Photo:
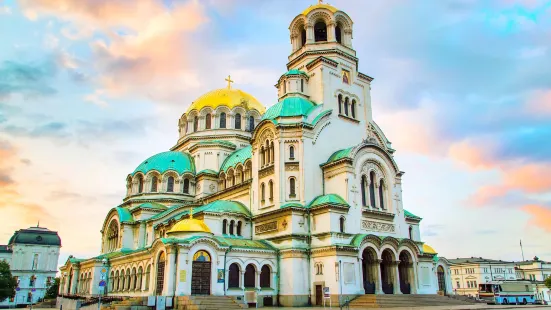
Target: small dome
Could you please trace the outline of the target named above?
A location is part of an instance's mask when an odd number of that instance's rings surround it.
[[[27,229],[21,229],[14,233],[14,234],[9,241],[9,245],[18,244],[44,245],[61,246],[61,240],[57,232],[50,230],[46,228],[36,226],[38,227],[31,227]]]
[[[427,254],[437,254],[437,253],[432,247],[427,244],[423,244],[423,252]]]
[[[303,116],[307,116],[311,109],[316,106],[316,104],[302,97],[287,97],[268,109],[264,115],[262,119],[274,119],[278,117],[286,117]]]
[[[253,96],[239,89],[221,88],[209,92],[203,95],[193,102],[186,112],[188,113],[194,110],[199,111],[205,107],[209,107],[215,109],[220,106],[225,106],[231,109],[240,106],[247,110],[256,110],[261,114],[265,112],[265,107]]]
[[[173,226],[168,232],[169,233],[188,232],[202,232],[211,233],[211,231],[209,227],[201,220],[191,218],[187,218],[180,221]]]
[[[324,4],[320,3],[318,4],[309,6],[309,7],[302,12],[302,15],[307,15],[312,11],[316,9],[326,9],[334,13],[340,10],[328,4]]]
[[[195,167],[193,158],[189,154],[175,151],[169,151],[154,155],[143,162],[138,166],[132,174],[135,174],[139,172],[146,174],[150,171],[155,170],[162,174],[167,171],[172,170],[180,174],[187,172],[195,173]]]
[[[252,146],[249,145],[230,154],[224,161],[220,169],[221,172],[225,172],[231,167],[235,167],[238,163],[244,164],[246,160],[251,159],[252,157]]]

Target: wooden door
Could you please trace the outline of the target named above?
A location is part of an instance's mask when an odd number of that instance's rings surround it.
[[[192,272],[191,295],[210,295],[211,273],[211,263],[209,260],[208,262],[194,261],[192,264]]]
[[[316,303],[314,304],[319,305],[323,305],[323,292],[322,285],[316,285]]]

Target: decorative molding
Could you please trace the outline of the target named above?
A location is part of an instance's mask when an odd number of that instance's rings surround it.
[[[384,220],[392,221],[395,217],[395,214],[393,213],[386,212],[380,211],[376,209],[369,209],[371,208],[363,207],[362,212],[365,217],[377,219]]]
[[[362,73],[358,72],[357,75],[358,73],[358,78],[359,78],[368,82],[369,84],[372,80],[373,81],[374,78],[371,77]]]
[[[270,222],[258,225],[255,226],[255,234],[261,234],[278,230],[278,223],[277,221],[273,221],[271,222]]]
[[[285,170],[288,171],[298,171],[299,169],[299,163],[293,162],[289,162],[285,163]]]
[[[272,165],[263,168],[259,170],[259,178],[262,178],[267,176],[270,175],[274,174],[274,164],[270,164]]]
[[[383,232],[391,233],[395,233],[395,225],[393,224],[384,223],[366,220],[362,220],[361,224],[361,228],[368,231]]]
[[[332,123],[329,121],[326,123],[325,123],[315,135],[314,140],[313,138],[312,144],[315,145],[319,136],[323,130],[325,128]]]

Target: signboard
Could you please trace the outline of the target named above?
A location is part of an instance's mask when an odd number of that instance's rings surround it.
[[[220,283],[224,283],[224,269],[218,269],[217,276],[217,282]]]
[[[36,288],[32,288],[31,291],[32,292],[36,292]]]
[[[186,282],[186,279],[187,275],[186,270],[180,270],[180,282]]]
[[[106,282],[103,280],[99,282],[99,287],[105,287],[106,286]]]
[[[157,310],[165,310],[166,306],[166,297],[164,296],[157,296],[156,309]]]
[[[324,287],[323,290],[324,298],[330,298],[330,292],[329,287]]]
[[[101,275],[106,274],[107,270],[105,267],[101,269],[101,274],[103,274]]]

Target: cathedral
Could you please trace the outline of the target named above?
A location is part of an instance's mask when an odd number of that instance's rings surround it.
[[[170,150],[151,156],[138,165],[126,178],[126,195],[121,204],[108,211],[101,229],[101,254],[91,258],[70,257],[62,267],[60,293],[64,295],[155,296],[173,297],[195,295],[231,296],[259,305],[303,306],[322,303],[324,296],[333,300],[350,299],[362,294],[432,294],[447,290],[449,269],[433,249],[422,241],[419,228],[422,218],[404,209],[402,197],[402,172],[394,158],[392,145],[373,119],[370,90],[373,78],[359,71],[359,60],[353,47],[353,22],[346,13],[328,4],[318,3],[307,8],[293,19],[289,27],[292,50],[288,57],[287,70],[276,82],[277,102],[267,108],[250,94],[232,87],[230,76],[225,87],[211,91],[197,98],[178,120],[179,137]]]

